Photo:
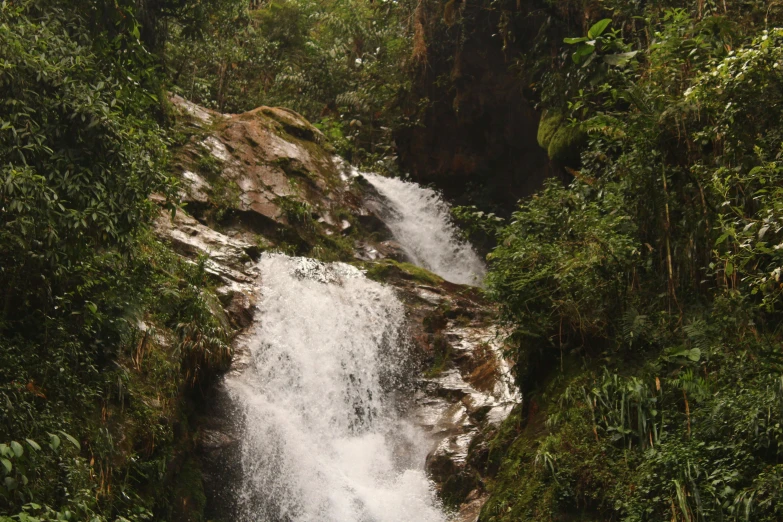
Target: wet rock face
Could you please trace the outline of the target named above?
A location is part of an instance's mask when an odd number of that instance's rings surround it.
[[[257,275],[253,268],[253,261],[258,255],[257,247],[237,238],[232,238],[203,225],[192,217],[181,211],[172,216],[167,213],[161,213],[155,223],[155,229],[158,236],[168,241],[179,254],[186,258],[194,261],[200,256],[206,256],[205,269],[219,284],[216,291],[221,302],[234,328],[243,328],[251,324],[256,300],[254,282]]]
[[[421,372],[414,401],[413,418],[429,435],[432,441],[432,450],[428,455],[426,465],[428,473],[437,486],[445,505],[458,511],[458,522],[472,522],[476,520],[487,495],[484,485],[489,451],[486,443],[500,424],[523,399],[515,389],[511,367],[503,356],[505,332],[495,325],[496,310],[484,300],[476,289],[444,282],[436,285],[424,284],[413,279],[398,276],[387,281],[398,288],[409,311],[409,324],[418,349]]]
[[[249,363],[246,332],[253,329],[260,277],[256,263],[263,249],[272,248],[281,240],[280,231],[304,226],[311,239],[338,238],[349,242],[353,259],[372,278],[394,286],[408,310],[408,321],[419,372],[413,376],[415,391],[409,413],[431,438],[432,450],[427,459],[427,469],[446,504],[460,512],[460,521],[474,522],[485,499],[483,476],[488,454],[485,440],[521,399],[514,391],[510,369],[502,354],[504,333],[494,326],[495,311],[482,297],[477,289],[450,283],[427,271],[406,263],[404,252],[371,204],[378,196],[325,148],[319,131],[296,113],[282,109],[264,107],[239,115],[219,115],[174,96],[173,103],[189,120],[194,134],[178,155],[184,206],[173,215],[163,211],[156,222],[157,234],[172,245],[175,251],[191,261],[206,257],[206,269],[216,284],[217,295],[236,333],[234,341],[235,356],[229,372],[240,372]],[[234,520],[236,491],[241,471],[237,419],[242,419],[223,389],[217,387],[209,391],[195,422],[199,430],[195,448],[207,495],[206,517],[216,520]],[[216,219],[214,209],[226,211],[230,218]]]
[[[263,107],[238,115],[224,115],[204,110],[176,96],[171,101],[180,114],[179,124],[188,139],[176,154],[175,174],[179,174],[183,209],[207,227],[221,230],[226,236],[246,242],[246,253],[255,260],[261,250],[283,245],[285,251],[299,255],[318,255],[317,249],[326,247],[339,252],[335,257],[346,261],[353,255],[359,259],[370,260],[400,255],[394,245],[385,243],[391,239],[391,233],[373,209],[366,205],[366,195],[371,188],[354,175],[350,166],[334,155],[321,132],[295,112],[281,108]],[[180,242],[176,233],[171,237]]]
[[[192,125],[204,131],[195,134],[179,155],[183,201],[197,209],[210,204],[219,204],[241,213],[249,213],[259,223],[286,222],[286,202],[294,201],[311,205],[330,224],[340,222],[333,213],[342,202],[341,169],[333,154],[325,148],[325,140],[320,131],[295,112],[280,108],[262,107],[240,115],[224,115],[208,112],[175,96],[172,103],[191,118]]]
[[[449,26],[444,19],[444,2],[425,0],[421,3],[427,49],[408,102],[411,112],[417,111],[422,124],[398,129],[395,139],[403,168],[421,183],[435,182],[451,199],[482,200],[513,210],[518,200],[533,193],[549,177],[566,177],[565,173],[550,161],[545,150],[540,148],[536,139],[539,115],[526,97],[529,83],[514,65],[519,55],[541,43],[539,35],[547,22],[546,3],[535,0],[524,2],[505,2],[501,8],[488,0],[450,3],[458,12],[459,22]],[[423,112],[418,108],[424,99],[428,102]],[[504,38],[501,24],[512,37]],[[563,35],[551,40],[562,41]]]
[[[448,346],[451,358],[424,379],[419,413],[422,425],[428,427],[437,445],[427,460],[427,467],[434,481],[440,486],[442,498],[447,505],[458,506],[462,512],[469,506],[483,505],[484,491],[482,472],[487,453],[483,441],[508,415],[521,398],[512,387],[513,379],[508,365],[502,355],[502,334],[494,326],[483,324],[479,321],[463,324],[458,320],[449,320],[444,329],[437,334]],[[464,513],[466,521],[474,519]]]

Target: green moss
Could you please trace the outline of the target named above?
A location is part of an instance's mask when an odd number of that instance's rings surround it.
[[[401,269],[418,281],[436,285],[440,284],[444,282],[442,278],[425,269],[409,263],[401,262],[395,262]]]
[[[579,163],[581,151],[587,141],[587,135],[580,125],[574,125],[569,123],[560,112],[550,111],[544,111],[539,123],[537,138],[539,145],[546,150],[550,158],[566,166],[576,168]]]
[[[309,253],[310,257],[314,257],[322,261],[330,262],[339,261],[350,261],[353,257],[354,250],[352,240],[347,237],[337,235],[331,236],[321,235]]]
[[[320,131],[302,116],[291,109],[283,108],[275,108],[265,107],[261,112],[266,116],[274,120],[280,124],[285,132],[299,139],[319,143],[323,142],[323,136]]]
[[[587,135],[580,125],[573,125],[567,124],[561,126],[552,136],[548,146],[548,154],[551,159],[560,163],[563,165],[575,168],[579,165],[581,151],[587,143]]]
[[[561,113],[550,111],[544,111],[539,122],[538,132],[537,137],[538,143],[542,148],[547,149],[553,137],[560,127],[563,121],[563,117]]]
[[[367,270],[367,276],[371,279],[382,282],[385,282],[396,277],[404,279],[409,279],[428,284],[437,285],[442,283],[443,279],[436,275],[420,267],[404,262],[400,262],[389,259],[385,259],[375,263]]]
[[[223,168],[223,162],[212,154],[207,148],[202,145],[198,146],[199,157],[195,166],[197,171],[201,174],[208,180],[212,182],[220,179]]]

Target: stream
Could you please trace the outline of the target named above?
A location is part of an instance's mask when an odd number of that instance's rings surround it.
[[[264,254],[259,262],[259,299],[254,328],[250,333],[250,364],[239,374],[226,379],[229,393],[243,416],[241,447],[242,482],[238,489],[239,521],[444,522],[449,518],[438,501],[434,486],[424,471],[425,457],[434,448],[422,429],[408,418],[404,407],[412,373],[406,369],[411,346],[405,332],[405,308],[392,288],[367,279],[359,269],[343,263],[329,263],[277,254]],[[373,203],[410,260],[455,283],[481,285],[485,269],[480,257],[458,235],[449,218],[448,205],[433,191],[408,182],[362,173],[382,197]]]

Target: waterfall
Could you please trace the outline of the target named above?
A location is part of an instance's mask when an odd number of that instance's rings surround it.
[[[433,190],[414,183],[369,173],[361,173],[383,198],[374,210],[378,211],[411,261],[454,283],[476,285],[481,285],[486,272],[485,265],[470,244],[460,238],[457,228],[452,223],[448,204]]]
[[[407,373],[403,362],[409,359],[404,332],[404,308],[391,289],[365,278],[358,269],[342,263],[327,264],[304,258],[293,258],[278,254],[264,254],[260,260],[261,292],[255,329],[251,334],[251,363],[238,375],[227,379],[228,390],[245,415],[241,444],[242,482],[240,489],[240,521],[441,522],[446,520],[423,468],[429,444],[419,430],[405,420],[393,395]]]

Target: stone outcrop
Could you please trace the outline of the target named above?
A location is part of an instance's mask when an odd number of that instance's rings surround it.
[[[384,280],[397,288],[409,311],[409,323],[419,358],[419,375],[412,413],[413,417],[431,438],[433,446],[426,463],[427,471],[439,489],[440,495],[447,507],[458,510],[457,522],[475,522],[487,497],[484,481],[488,455],[487,442],[501,423],[522,399],[516,390],[510,366],[503,355],[505,332],[495,325],[496,311],[481,295],[477,289],[440,281],[434,283],[397,270]]]
[[[424,45],[411,91],[405,103],[411,118],[416,118],[420,124],[402,127],[396,131],[395,138],[401,165],[420,183],[436,183],[453,199],[500,206],[507,211],[513,210],[519,199],[531,195],[549,177],[567,178],[567,174],[547,157],[547,152],[539,147],[536,138],[540,114],[534,108],[535,93],[531,92],[530,64],[520,63],[519,58],[552,41],[560,43],[566,34],[545,34],[552,17],[544,1],[506,2],[501,6],[490,0],[480,0],[473,2],[424,0],[418,3],[417,20],[421,23],[418,36]]]
[[[181,176],[181,196],[186,209],[201,217],[207,215],[208,210],[218,208],[225,214],[216,220],[260,234],[273,236],[276,224],[291,225],[298,219],[313,219],[323,227],[325,233],[340,234],[347,228],[342,217],[347,208],[353,210],[360,202],[345,181],[342,162],[329,149],[321,132],[299,115],[286,109],[262,107],[240,115],[220,115],[197,108],[180,98],[173,98],[173,103],[189,116],[193,135],[177,156]]]
[[[202,262],[215,283],[216,293],[235,331],[233,372],[240,372],[248,362],[245,332],[252,325],[258,293],[256,261],[265,249],[277,248],[291,253],[351,262],[366,270],[368,276],[396,287],[408,309],[417,378],[411,379],[416,391],[409,407],[411,416],[432,438],[432,450],[426,465],[446,504],[460,511],[460,520],[475,521],[485,497],[481,471],[487,436],[520,399],[513,391],[510,370],[502,355],[502,334],[494,325],[495,312],[477,289],[448,283],[424,270],[406,263],[404,254],[381,219],[364,202],[372,189],[330,152],[322,134],[301,116],[285,109],[264,107],[239,115],[220,115],[174,96],[172,103],[179,112],[184,135],[189,136],[176,158],[183,205],[173,214],[162,209],[156,223],[156,232],[187,260]],[[240,477],[238,433],[235,419],[242,418],[223,391],[213,388],[196,420],[199,428],[196,451],[208,496],[206,517],[219,521],[234,509],[232,487]]]

